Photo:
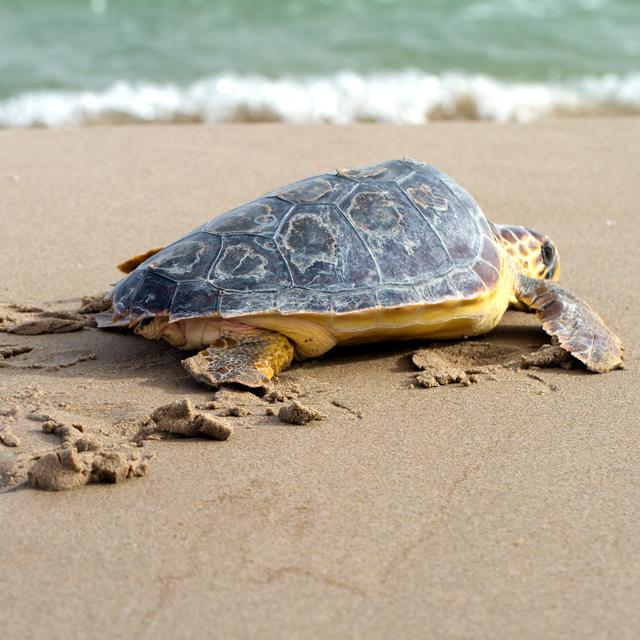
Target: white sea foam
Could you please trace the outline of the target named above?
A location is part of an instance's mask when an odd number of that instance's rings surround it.
[[[39,91],[22,94],[0,102],[0,127],[56,127],[125,122],[202,122],[277,121],[297,123],[329,122],[342,124],[364,121],[410,124],[422,124],[434,119],[472,119],[525,122],[561,114],[584,115],[603,113],[640,113],[640,72],[624,76],[610,75],[583,78],[561,84],[500,81],[484,75],[470,75],[452,72],[435,75],[408,70],[396,73],[363,75],[347,72],[325,77],[268,79],[264,77],[225,74],[195,82],[187,87],[165,84],[118,82],[102,91]]]

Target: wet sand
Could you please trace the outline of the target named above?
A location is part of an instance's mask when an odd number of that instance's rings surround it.
[[[283,403],[246,398],[247,409],[225,413],[234,433],[228,440],[182,439],[145,440],[139,452],[154,456],[144,477],[53,493],[10,483],[5,472],[21,457],[58,448],[61,439],[41,430],[45,416],[80,425],[108,446],[120,446],[159,405],[188,398],[196,406],[214,400],[213,392],[195,383],[180,366],[180,352],[136,336],[90,329],[36,336],[0,333],[7,355],[0,370],[0,426],[10,427],[20,446],[0,445],[0,506],[2,565],[0,576],[0,627],[8,638],[124,637],[149,638],[200,637],[635,638],[640,627],[640,541],[640,442],[637,302],[640,296],[638,119],[559,120],[530,126],[446,123],[417,128],[374,125],[350,127],[268,125],[132,127],[0,132],[1,314],[19,318],[23,312],[9,304],[76,311],[83,296],[104,291],[119,278],[114,265],[149,248],[166,244],[210,217],[282,184],[328,169],[409,156],[433,163],[467,187],[493,221],[533,226],[549,234],[560,247],[563,284],[592,303],[620,334],[627,350],[626,370],[597,376],[580,369],[499,370],[502,363],[549,342],[532,316],[510,311],[498,329],[480,340],[483,361],[499,371],[468,386],[419,387],[410,354],[425,344],[389,344],[337,350],[320,360],[297,365],[280,386],[327,417],[301,426],[283,423],[276,414]]]

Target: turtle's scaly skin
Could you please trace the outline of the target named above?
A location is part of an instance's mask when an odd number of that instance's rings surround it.
[[[216,217],[145,261],[114,288],[111,295],[116,317],[126,317],[133,324],[147,317],[168,316],[170,321],[209,316],[232,318],[269,314],[286,315],[296,314],[333,315],[368,310],[393,309],[472,300],[495,290],[503,274],[504,257],[493,230],[475,201],[453,180],[430,165],[405,159],[313,177],[296,183]]]

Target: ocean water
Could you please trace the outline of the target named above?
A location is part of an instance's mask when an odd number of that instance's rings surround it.
[[[436,119],[476,119],[528,121],[557,115],[640,114],[640,0],[300,0],[0,0],[0,127],[73,126],[107,122],[244,121],[329,122],[375,121],[420,124]]]

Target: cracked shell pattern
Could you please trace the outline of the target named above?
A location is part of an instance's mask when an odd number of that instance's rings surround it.
[[[216,217],[154,255],[116,285],[111,293],[116,316],[138,318],[169,314],[171,320],[211,315],[230,317],[259,313],[336,313],[413,304],[436,304],[447,299],[469,299],[496,287],[499,280],[500,258],[493,232],[474,199],[452,179],[426,163],[403,159],[316,176],[291,184]]]

